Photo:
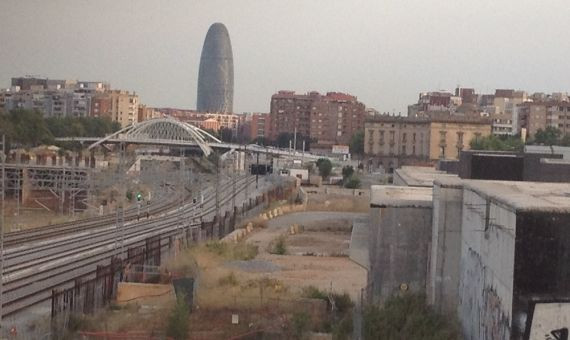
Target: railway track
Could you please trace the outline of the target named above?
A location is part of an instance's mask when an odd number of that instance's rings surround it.
[[[4,292],[3,315],[7,316],[49,299],[53,289],[71,286],[76,279],[88,277],[92,274],[97,265],[106,264],[114,256],[119,254],[121,249],[125,251],[129,248],[144,245],[147,238],[157,236],[163,240],[180,233],[181,228],[195,228],[201,224],[194,222],[188,222],[188,218],[197,218],[209,216],[215,212],[215,195],[210,191],[203,203],[191,203],[163,214],[161,216],[139,222],[135,221],[125,224],[121,237],[125,240],[120,250],[117,240],[117,229],[113,226],[100,222],[103,226],[88,228],[53,241],[43,241],[25,244],[6,250],[6,265],[4,274]],[[242,177],[237,182],[236,196],[240,194],[245,188],[253,182],[253,178]],[[222,194],[221,205],[224,206],[231,202],[232,196],[229,186]],[[200,212],[193,217],[195,210],[198,205],[202,205]],[[167,246],[166,242],[161,242],[161,249]]]
[[[7,248],[17,245],[21,243],[44,239],[52,238],[70,233],[96,228],[109,223],[114,223],[116,219],[116,214],[109,214],[109,215],[94,217],[77,221],[68,222],[31,229],[6,233],[4,243]],[[148,207],[144,207],[141,211],[149,210],[149,215],[156,215],[172,209],[180,203],[180,198],[176,196],[174,198],[154,203]],[[134,207],[125,210],[124,222],[136,220],[138,216],[137,212],[138,208]]]

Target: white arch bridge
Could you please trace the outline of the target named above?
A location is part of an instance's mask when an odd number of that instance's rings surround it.
[[[257,153],[270,153],[268,154],[296,157],[304,157],[308,159],[316,159],[322,157],[309,153],[271,147],[265,147],[252,144],[246,145],[231,143],[225,143],[209,133],[191,124],[179,121],[173,118],[164,117],[144,121],[140,123],[135,123],[103,138],[85,137],[73,137],[57,138],[58,141],[71,141],[83,143],[92,143],[87,149],[91,149],[108,144],[134,144],[179,147],[198,147],[207,156],[215,149],[219,149],[227,151],[242,150]]]

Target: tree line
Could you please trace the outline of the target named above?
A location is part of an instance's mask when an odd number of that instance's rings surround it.
[[[22,147],[26,148],[33,147],[44,144],[47,145],[57,144],[54,138],[63,137],[103,137],[108,134],[120,130],[120,123],[114,122],[107,118],[87,117],[44,118],[41,112],[36,110],[30,110],[16,109],[9,112],[0,112],[0,135],[5,135],[8,144],[14,147]]]
[[[520,135],[510,136],[501,136],[491,135],[472,139],[470,143],[471,149],[476,150],[509,151],[523,151],[525,145],[545,145],[550,146],[554,145],[563,146],[570,146],[570,134],[564,134],[559,129],[552,127],[548,127],[545,129],[538,129],[536,133],[526,141],[526,144],[522,142]]]

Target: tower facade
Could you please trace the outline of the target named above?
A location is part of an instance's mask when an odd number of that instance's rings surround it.
[[[221,23],[215,23],[209,27],[203,46],[200,62],[197,99],[197,110],[201,112],[224,113],[229,113],[233,112],[233,98],[234,84],[233,61],[232,49],[228,31],[226,27]]]

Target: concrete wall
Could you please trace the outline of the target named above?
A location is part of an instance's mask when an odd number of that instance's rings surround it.
[[[429,247],[431,240],[431,227],[432,211],[431,207],[420,206],[416,207],[404,206],[402,207],[371,207],[371,222],[369,226],[369,242],[370,270],[368,274],[368,281],[373,302],[382,302],[388,297],[399,291],[403,284],[407,285],[408,289],[415,292],[425,292],[429,252]]]
[[[408,186],[407,182],[404,179],[401,175],[399,169],[397,169],[393,174],[393,185],[402,186]]]
[[[483,195],[469,189],[465,189],[463,195],[462,230],[459,289],[459,303],[458,312],[465,340],[491,339],[495,340],[510,339],[512,318],[516,220],[514,211],[491,200]]]
[[[427,293],[428,303],[434,306],[438,312],[446,314],[456,314],[458,299],[459,271],[459,265],[461,254],[461,234],[463,199],[463,187],[458,183],[451,184],[435,181],[433,192],[433,207],[432,234],[429,279],[427,287]]]
[[[323,186],[321,187],[313,187],[305,188],[306,194],[328,194],[354,196],[370,197],[370,189],[350,189],[334,186]]]

